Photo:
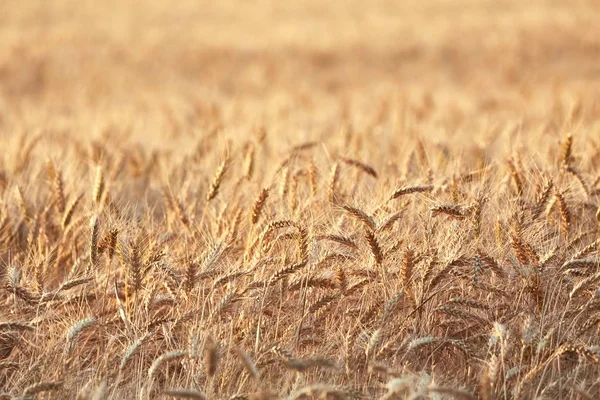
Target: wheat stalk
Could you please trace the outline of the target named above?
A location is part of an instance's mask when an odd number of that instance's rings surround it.
[[[217,195],[221,186],[225,173],[229,164],[229,159],[227,156],[220,164],[216,170],[214,174],[212,182],[206,196],[206,201],[209,202],[214,199]]]
[[[252,209],[251,220],[252,224],[256,224],[260,217],[264,206],[269,194],[269,188],[263,188],[260,193],[255,202]]]

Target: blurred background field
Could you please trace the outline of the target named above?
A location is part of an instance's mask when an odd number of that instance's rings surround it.
[[[568,108],[581,101],[588,112],[596,112],[600,81],[600,9],[596,1],[372,1],[239,2],[227,0],[219,2],[187,1],[111,1],[101,2],[64,0],[60,1],[3,1],[0,5],[0,123],[33,130],[41,120],[47,128],[64,123],[93,132],[113,120],[134,119],[132,125],[147,124],[142,135],[183,133],[203,123],[215,124],[215,111],[225,125],[250,126],[274,123],[304,128],[333,126],[344,111],[359,120],[373,118],[391,104],[426,113],[454,113],[453,119],[441,114],[438,119],[458,125],[477,120],[497,121],[541,117],[554,108]],[[446,126],[452,132],[457,126]]]

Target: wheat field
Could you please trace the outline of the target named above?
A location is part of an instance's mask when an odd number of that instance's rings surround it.
[[[122,1],[0,1],[0,399],[486,399],[592,399],[600,396],[600,10],[595,1],[479,1],[471,0],[290,2]]]

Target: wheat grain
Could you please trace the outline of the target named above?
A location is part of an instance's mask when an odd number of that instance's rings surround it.
[[[348,205],[341,206],[346,212],[352,216],[365,224],[370,230],[375,231],[376,229],[376,225],[372,217],[366,214],[366,213],[359,209]]]
[[[267,199],[269,194],[269,189],[267,188],[263,188],[260,193],[254,204],[252,211],[251,218],[252,224],[256,224],[261,216],[262,210]]]
[[[205,400],[209,398],[205,394],[196,390],[190,389],[170,389],[162,392],[163,395],[178,398],[188,399]]]
[[[357,168],[363,171],[374,178],[378,178],[378,175],[374,168],[362,162],[355,160],[347,158],[341,157],[340,159],[345,163],[349,165]]]
[[[424,186],[420,186],[402,187],[395,190],[392,194],[390,198],[392,199],[396,199],[402,196],[414,193],[421,193],[430,192],[435,188],[431,185],[428,185]]]
[[[174,350],[163,354],[159,357],[154,360],[150,367],[148,371],[148,378],[152,379],[156,374],[161,365],[168,362],[180,359],[187,356],[187,351],[178,350]]]
[[[225,158],[220,164],[216,170],[214,174],[212,182],[206,196],[206,201],[209,202],[217,196],[223,180],[224,176],[229,164],[229,159]]]

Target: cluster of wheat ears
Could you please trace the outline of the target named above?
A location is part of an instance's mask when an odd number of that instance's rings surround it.
[[[258,128],[248,139],[218,146],[219,128],[208,131],[186,155],[123,148],[117,141],[64,140],[65,158],[41,160],[44,137],[25,134],[4,156],[0,178],[0,303],[0,386],[2,399],[68,398],[89,399],[119,398],[268,399],[535,398],[595,398],[600,392],[600,294],[599,223],[600,147],[566,132],[541,163],[526,161],[516,152],[507,160],[478,150],[457,155],[450,145],[407,139],[407,157],[386,163],[372,150],[373,161],[347,155],[368,137],[346,125],[337,136],[345,138],[338,147],[319,142],[302,143],[282,153],[273,151],[267,131]],[[79,172],[90,180],[77,179],[72,167],[84,165]],[[469,169],[455,167],[458,156]]]

